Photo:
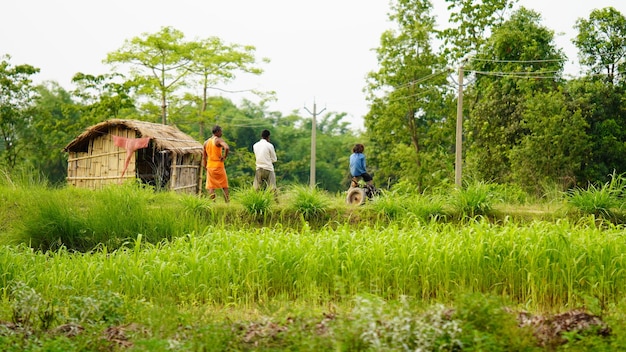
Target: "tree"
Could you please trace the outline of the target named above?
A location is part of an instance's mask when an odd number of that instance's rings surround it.
[[[446,76],[447,70],[443,68],[442,58],[433,52],[431,44],[435,20],[431,14],[432,6],[429,0],[399,0],[393,5],[390,20],[398,25],[398,31],[387,30],[382,34],[380,47],[376,49],[380,70],[368,74],[368,98],[371,102],[371,109],[365,117],[365,122],[372,145],[369,159],[372,165],[378,165],[380,172],[379,178],[389,179],[392,183],[403,177],[411,178],[421,190],[425,175],[430,174],[431,165],[424,165],[424,156],[431,151],[425,142],[433,131],[438,131],[448,120],[448,111],[444,105]],[[436,142],[447,144],[450,139]]]
[[[252,46],[243,46],[236,44],[226,44],[219,38],[215,37],[211,37],[200,41],[194,47],[191,53],[192,60],[188,68],[191,74],[188,79],[201,89],[202,95],[198,113],[199,132],[201,137],[204,138],[204,122],[206,118],[208,94],[209,89],[224,90],[217,87],[217,85],[227,83],[235,79],[237,72],[243,72],[258,75],[262,74],[263,70],[256,66],[256,59],[254,55],[256,48]],[[269,62],[269,59],[263,59],[264,62]]]
[[[593,77],[584,77],[568,82],[566,88],[570,109],[575,112],[579,111],[586,123],[584,131],[588,139],[588,150],[584,155],[579,169],[576,174],[577,183],[584,186],[590,183],[603,183],[609,181],[611,174],[616,173],[620,174],[626,172],[626,159],[622,157],[626,152],[626,103],[624,99],[626,88],[623,84],[610,84],[603,80],[599,80]]]
[[[509,151],[512,177],[518,185],[522,186],[532,193],[539,194],[544,185],[558,182],[564,189],[575,185],[585,159],[590,153],[590,147],[589,138],[586,131],[588,127],[581,110],[569,103],[568,95],[561,90],[539,91],[526,98],[521,128],[527,131],[520,139],[519,144]]]
[[[493,182],[512,182],[510,154],[530,131],[524,123],[525,103],[535,92],[557,89],[565,58],[563,52],[555,47],[553,32],[540,25],[541,16],[536,12],[522,8],[514,12],[510,19],[494,29],[492,34],[485,46],[468,65],[468,70],[477,75],[476,82],[467,92],[470,109],[469,117],[466,123],[467,137],[466,160],[468,173],[473,173],[475,177]]]
[[[9,62],[12,57],[5,55],[0,62],[0,136],[2,140],[0,147],[0,163],[12,169],[16,164],[19,157],[23,150],[28,146],[29,138],[32,133],[31,127],[32,115],[32,105],[36,92],[32,84],[31,76],[39,72],[39,69],[27,64],[17,65],[13,65]]]
[[[572,41],[579,50],[580,59],[582,64],[589,66],[590,70],[592,74],[598,74],[604,71],[608,82],[613,83],[621,67],[625,66],[624,59],[626,56],[626,18],[618,11],[612,7],[608,7],[603,9],[597,9],[591,12],[589,19],[578,19],[576,23],[575,28],[579,31],[576,37]]]
[[[76,73],[71,81],[77,86],[72,93],[80,102],[82,113],[82,122],[83,126],[89,126],[111,118],[120,118],[136,112],[134,100],[131,95],[133,87],[126,81],[124,76],[119,74],[105,74],[96,76],[82,73]]]
[[[59,184],[65,181],[67,174],[67,156],[63,151],[64,147],[70,142],[89,125],[82,122],[83,112],[83,107],[72,100],[71,94],[54,82],[47,82],[36,87],[39,97],[33,107],[32,128],[34,132],[29,142],[30,147],[27,152],[28,165],[32,167],[54,184]]]
[[[171,27],[163,27],[160,31],[154,34],[143,33],[141,37],[136,37],[126,41],[120,50],[108,54],[105,62],[109,64],[129,64],[131,80],[137,85],[139,94],[143,94],[149,97],[158,97],[161,104],[161,119],[163,124],[167,124],[167,115],[168,99],[184,82],[183,78],[190,72],[188,67],[192,60],[192,50],[197,48],[197,44],[186,42],[182,32]]]
[[[450,4],[447,9],[451,11],[448,22],[458,26],[445,29],[440,32],[440,36],[444,41],[444,52],[449,59],[454,62],[461,58],[468,57],[477,53],[482,50],[487,41],[488,36],[493,28],[498,26],[506,20],[507,11],[511,10],[518,0],[485,0],[481,1],[469,0],[444,0]]]

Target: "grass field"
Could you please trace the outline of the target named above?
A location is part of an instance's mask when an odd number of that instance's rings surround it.
[[[626,300],[626,243],[621,223],[620,190],[611,190],[611,200],[586,206],[583,198],[603,198],[580,191],[532,201],[517,190],[481,184],[423,195],[402,191],[390,192],[359,207],[345,205],[342,194],[329,194],[303,186],[281,189],[277,201],[271,193],[233,190],[231,204],[200,197],[161,193],[132,185],[93,191],[6,183],[0,186],[0,265],[0,346],[7,351],[240,351],[251,350],[336,351],[440,351],[581,350],[618,350],[626,348]]]

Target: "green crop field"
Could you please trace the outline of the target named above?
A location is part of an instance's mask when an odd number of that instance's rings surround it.
[[[359,207],[344,205],[343,196],[297,186],[282,190],[277,204],[271,194],[235,189],[230,205],[200,197],[161,193],[129,185],[94,191],[1,185],[0,245],[0,345],[3,351],[284,351],[420,351],[617,350],[626,348],[626,301],[626,239],[617,202],[601,214],[582,210],[573,199],[581,194],[563,194],[548,201],[531,202],[486,185],[428,195],[390,192]]]

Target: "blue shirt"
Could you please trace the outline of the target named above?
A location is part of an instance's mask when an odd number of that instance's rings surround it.
[[[359,176],[365,173],[366,173],[366,166],[365,155],[361,153],[352,153],[350,157],[350,172],[353,177]]]

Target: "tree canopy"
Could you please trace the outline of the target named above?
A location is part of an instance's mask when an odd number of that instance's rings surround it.
[[[624,71],[626,58],[626,18],[613,7],[597,9],[575,23],[576,36],[571,40],[579,50],[579,62],[585,69],[576,77],[564,76],[565,54],[555,43],[553,30],[543,25],[540,13],[518,6],[516,0],[448,0],[449,28],[437,28],[431,0],[392,0],[389,15],[392,27],[382,33],[376,51],[378,63],[366,76],[364,84],[371,110],[364,117],[365,133],[352,131],[345,120],[347,112],[328,112],[316,123],[318,186],[336,192],[348,186],[348,157],[355,142],[366,144],[368,166],[378,186],[393,188],[395,184],[412,185],[418,191],[450,185],[454,175],[457,103],[462,89],[454,74],[460,66],[464,72],[462,115],[463,167],[466,179],[515,184],[537,194],[547,184],[557,184],[564,188],[604,182],[614,173],[626,173],[626,108]],[[6,55],[0,62],[0,165],[4,168],[32,167],[55,183],[64,181],[64,155],[60,150],[85,128],[109,118],[128,118],[172,124],[202,142],[212,124],[220,124],[234,155],[227,167],[234,188],[251,183],[255,169],[251,145],[260,138],[261,129],[270,129],[279,159],[276,170],[279,183],[309,184],[309,174],[312,119],[293,112],[287,115],[267,109],[266,99],[273,99],[273,92],[257,92],[261,102],[243,101],[238,104],[229,98],[233,91],[227,87],[241,75],[262,75],[267,58],[257,58],[255,46],[227,43],[216,36],[190,40],[180,31],[168,26],[155,33],[145,33],[130,39],[103,60],[111,65],[111,72],[99,75],[77,72],[72,81],[74,87],[67,90],[54,81],[34,86],[31,79],[40,70],[27,64],[14,65]]]

